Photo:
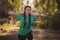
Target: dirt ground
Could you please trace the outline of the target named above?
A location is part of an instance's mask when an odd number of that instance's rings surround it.
[[[43,29],[33,28],[33,40],[60,40],[60,32],[56,31],[51,31]],[[18,40],[17,32],[10,32],[8,33],[0,33],[0,40]]]

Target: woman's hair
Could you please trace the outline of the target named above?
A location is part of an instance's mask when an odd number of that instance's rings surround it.
[[[26,8],[30,8],[31,10],[31,6],[25,6],[24,10],[26,10]]]
[[[24,11],[24,27],[26,27],[26,11],[25,13],[26,8],[30,8],[31,10],[31,7],[29,6],[25,6]],[[29,22],[28,29],[30,27],[31,23],[31,13],[29,13]]]

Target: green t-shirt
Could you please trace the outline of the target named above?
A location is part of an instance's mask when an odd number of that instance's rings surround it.
[[[30,17],[26,16],[26,27],[24,29],[24,14],[21,14],[17,16],[16,19],[18,21],[20,21],[20,27],[18,33],[18,34],[22,35],[26,35],[27,34],[31,31],[32,31],[32,26],[28,28],[29,22],[29,18]],[[36,20],[36,16],[31,15],[31,23]]]

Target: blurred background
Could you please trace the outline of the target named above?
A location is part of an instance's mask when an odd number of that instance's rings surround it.
[[[25,6],[28,5],[32,7],[32,13],[31,14],[37,17],[37,20],[39,16],[41,18],[39,20],[41,21],[38,23],[34,22],[33,25],[32,23],[33,29],[37,29],[38,30],[39,28],[39,32],[41,30],[48,30],[43,32],[47,32],[49,30],[50,33],[51,31],[51,30],[55,33],[54,31],[57,31],[56,34],[59,30],[60,32],[60,0],[0,0],[0,32],[2,36],[2,33],[11,32],[17,32],[19,28],[20,24],[19,26],[20,22],[21,21],[17,21],[16,23],[16,19],[14,18],[16,18],[16,14],[21,13],[19,14],[23,13],[24,9]],[[60,36],[56,39],[58,40]],[[37,38],[36,40],[41,40]],[[52,40],[51,38],[49,39],[48,40],[50,40],[51,39]],[[39,15],[38,16],[38,14],[39,14]],[[41,35],[42,35],[42,34],[41,33]],[[45,35],[46,35],[46,34],[45,33]],[[42,39],[43,39],[43,38],[42,37]],[[1,38],[1,40],[2,40],[2,39]],[[6,40],[7,40],[7,39],[6,38]]]

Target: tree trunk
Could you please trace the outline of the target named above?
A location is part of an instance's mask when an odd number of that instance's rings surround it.
[[[3,18],[8,18],[8,0],[0,0],[0,17]]]
[[[57,2],[58,10],[60,10],[60,0],[56,0]]]

